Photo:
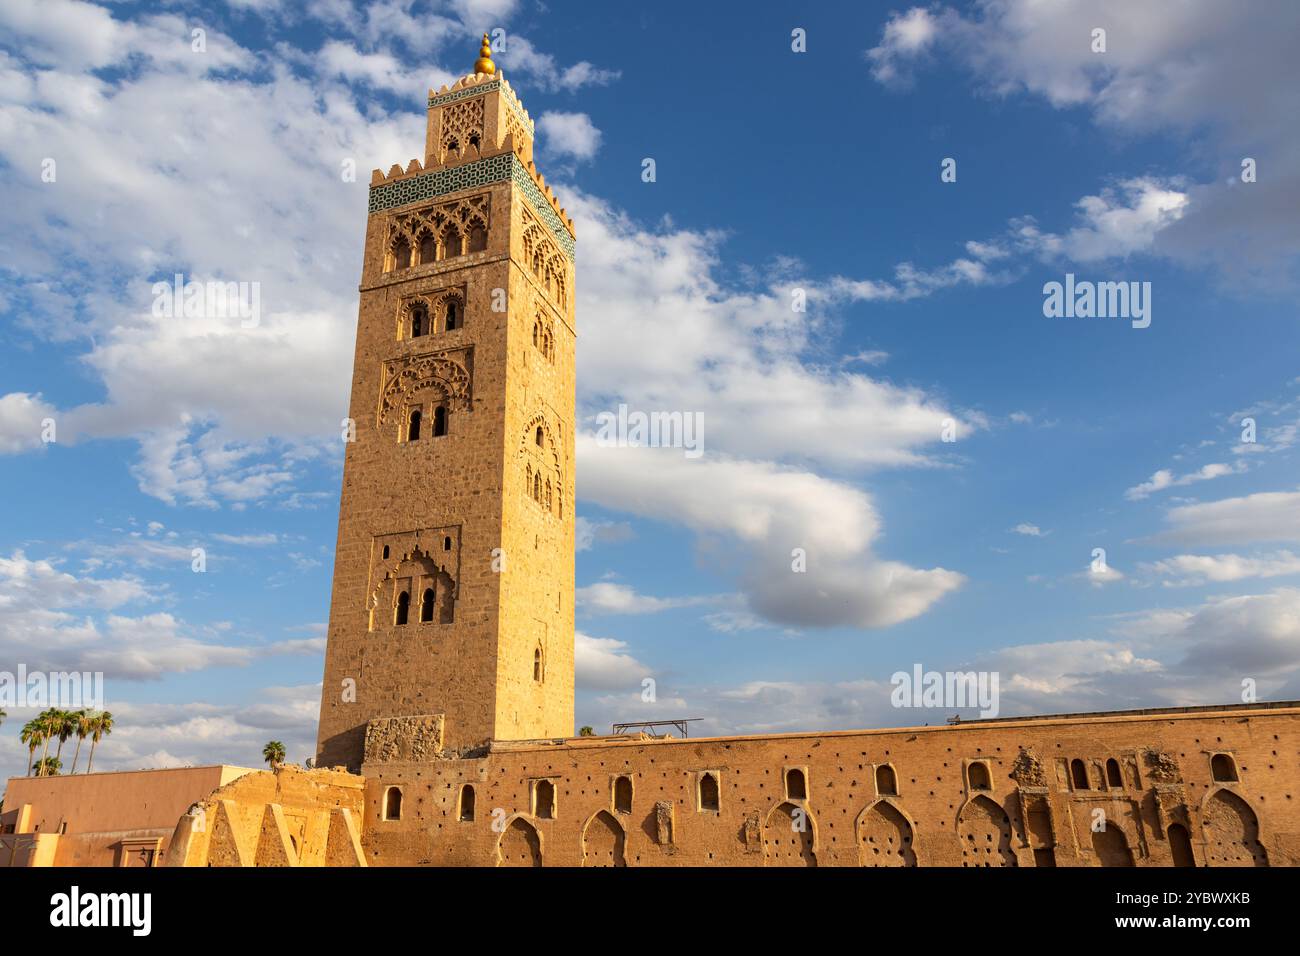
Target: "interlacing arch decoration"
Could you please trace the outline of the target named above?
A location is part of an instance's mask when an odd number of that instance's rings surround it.
[[[378,413],[379,426],[403,424],[404,412],[411,407],[431,403],[434,407],[441,405],[451,411],[468,410],[471,406],[470,390],[471,376],[465,366],[452,357],[455,353],[413,355],[386,363]]]
[[[397,271],[486,249],[490,219],[490,194],[485,193],[448,203],[435,204],[396,216],[390,222],[385,248],[384,273]]]
[[[562,310],[567,304],[567,290],[568,260],[549,237],[545,229],[526,210],[520,209],[523,217],[522,238],[525,265]]]
[[[484,131],[484,108],[485,98],[480,96],[452,103],[443,107],[441,115],[442,137],[442,162],[464,157],[476,158],[480,155]]]
[[[438,564],[433,555],[417,545],[386,566],[371,592],[367,605],[370,631],[390,625],[398,627],[419,623],[454,623],[454,614],[457,597],[457,585],[449,569]]]
[[[552,428],[544,414],[539,412],[530,419],[525,428],[520,443],[518,457],[524,467],[525,489],[528,496],[547,512],[558,517],[563,517],[564,511],[563,491],[564,487],[563,472],[559,450]]]
[[[553,364],[555,360],[555,338],[552,323],[539,311],[535,317],[532,335],[533,346],[549,361]]]

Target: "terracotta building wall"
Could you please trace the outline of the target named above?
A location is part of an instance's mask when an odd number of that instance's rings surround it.
[[[1282,708],[980,723],[900,730],[667,741],[576,739],[556,744],[499,744],[482,759],[368,764],[363,842],[370,865],[497,865],[498,861],[566,865],[619,861],[632,865],[1039,865],[1173,865],[1185,839],[1198,865],[1294,865],[1300,861],[1300,813],[1296,806],[1300,708]],[[711,773],[718,784],[717,810],[701,807],[701,775]],[[1225,754],[1238,781],[1213,781],[1210,762],[1215,754]],[[616,805],[617,780],[625,775],[632,785],[630,813]],[[878,792],[877,769],[892,768],[897,795]],[[550,819],[536,803],[541,781],[554,788]],[[460,820],[464,785],[474,787],[474,819]],[[391,817],[393,787],[401,790],[399,820]],[[1072,777],[1077,759],[1085,778]]]

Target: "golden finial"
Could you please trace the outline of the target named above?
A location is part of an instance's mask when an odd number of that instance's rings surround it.
[[[496,67],[491,58],[491,50],[489,37],[486,32],[483,36],[478,60],[474,63],[474,72],[477,74],[494,74],[496,71]]]

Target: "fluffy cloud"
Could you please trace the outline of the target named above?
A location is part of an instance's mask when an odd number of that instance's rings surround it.
[[[1186,201],[1177,200],[1178,216],[1161,227],[1154,243],[1157,252],[1194,261],[1209,260],[1232,279],[1292,272],[1300,249],[1300,222],[1290,212],[1300,198],[1300,135],[1289,119],[1292,105],[1282,92],[1292,74],[1294,51],[1289,40],[1300,28],[1300,8],[1286,0],[1259,3],[1244,17],[1214,0],[1176,4],[1134,4],[1121,0],[983,0],[968,12],[941,5],[895,13],[883,26],[880,43],[867,53],[878,81],[905,87],[914,70],[941,59],[965,68],[990,95],[1034,94],[1059,108],[1086,107],[1101,126],[1143,136],[1161,128],[1212,136],[1199,158],[1214,174],[1205,181],[1182,190]],[[1248,155],[1270,169],[1267,188],[1241,182],[1241,160]],[[1092,50],[1092,30],[1100,25],[1108,32],[1106,53]],[[1124,241],[1124,217],[1110,217],[1109,241]]]
[[[585,113],[550,111],[541,115],[536,122],[537,130],[542,136],[546,152],[559,157],[569,157],[580,160],[593,159],[600,146],[602,133],[593,124],[589,116]]]
[[[1183,486],[1241,472],[1244,468],[1221,463],[1214,463],[1203,466],[1199,470],[1176,477],[1169,469],[1162,469],[1156,472],[1146,481],[1130,488],[1125,491],[1125,498],[1129,500],[1141,500],[1153,493],[1172,487]]]
[[[579,494],[603,507],[684,524],[702,534],[720,534],[741,544],[747,566],[740,579],[749,607],[773,621],[787,625],[885,627],[917,616],[965,581],[961,574],[942,568],[918,569],[877,557],[871,548],[880,530],[879,518],[867,493],[807,471],[767,463],[711,457],[690,461],[674,449],[602,447],[591,435],[579,435]],[[795,571],[795,548],[806,555],[806,571]]]
[[[266,644],[231,645],[214,640],[215,632],[190,626],[167,611],[131,615],[129,609],[157,602],[163,595],[134,576],[107,577],[79,576],[59,569],[54,561],[29,558],[19,550],[6,558],[0,556],[0,658],[13,664],[21,662],[31,671],[102,671],[108,680],[154,680],[168,674],[196,671],[215,666],[243,666],[270,654],[320,653],[320,641],[294,641]]]
[[[575,598],[578,607],[585,612],[596,614],[639,614],[654,613],[670,609],[716,603],[718,599],[714,597],[687,597],[661,598],[639,594],[630,586],[613,582],[599,582],[588,586],[577,588]]]
[[[627,643],[615,639],[591,637],[579,631],[575,633],[575,685],[578,690],[597,690],[636,689],[639,693],[642,679],[650,674],[650,669],[626,652]]]
[[[1144,572],[1169,578],[1164,584],[1171,586],[1189,586],[1207,583],[1222,583],[1254,578],[1266,578],[1300,574],[1300,556],[1288,551],[1251,557],[1234,554],[1208,555],[1179,555],[1142,565]]]
[[[1169,509],[1165,516],[1166,529],[1151,538],[1153,542],[1165,544],[1199,544],[1213,546],[1281,541],[1300,541],[1300,492],[1263,492],[1246,496],[1215,501],[1183,505]]]

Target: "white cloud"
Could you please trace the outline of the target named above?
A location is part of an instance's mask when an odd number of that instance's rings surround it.
[[[1192,586],[1207,583],[1222,583],[1254,578],[1267,578],[1300,574],[1300,556],[1287,550],[1252,557],[1233,554],[1209,555],[1179,555],[1142,565],[1144,572],[1170,578],[1165,584],[1169,586]]]
[[[575,685],[580,690],[599,690],[636,689],[639,693],[642,679],[651,674],[650,669],[626,652],[627,643],[615,639],[591,637],[579,631],[575,633]]]
[[[1247,496],[1179,506],[1170,509],[1165,516],[1166,529],[1150,538],[1152,542],[1166,544],[1199,544],[1214,546],[1243,543],[1247,544],[1277,541],[1300,541],[1300,492],[1262,492]]]
[[[579,495],[604,507],[686,525],[701,534],[722,534],[739,543],[748,564],[740,582],[750,609],[770,620],[787,625],[885,627],[919,615],[965,580],[961,574],[941,568],[925,570],[878,558],[871,547],[879,532],[879,518],[868,496],[855,488],[803,471],[767,463],[710,457],[692,461],[669,449],[601,447],[591,435],[579,434]],[[806,553],[807,571],[795,572],[792,551],[798,547]]]
[[[553,111],[547,111],[536,120],[537,130],[542,136],[545,149],[551,154],[561,157],[570,157],[580,160],[590,160],[595,156],[600,146],[602,135],[586,113]]]
[[[671,609],[715,603],[719,599],[709,596],[661,598],[640,594],[633,588],[627,585],[605,581],[577,588],[575,598],[577,606],[586,613],[601,614],[648,614]]]
[[[1123,0],[988,0],[964,11],[941,5],[894,14],[883,26],[880,44],[868,53],[877,80],[905,87],[913,69],[931,62],[955,63],[969,71],[987,94],[1002,97],[1023,93],[1041,96],[1056,108],[1086,107],[1105,130],[1143,136],[1169,130],[1210,140],[1199,152],[1213,173],[1208,181],[1182,189],[1186,201],[1177,200],[1178,222],[1164,222],[1155,238],[1153,251],[1193,263],[1209,261],[1227,277],[1240,281],[1263,275],[1274,279],[1293,271],[1300,248],[1300,221],[1291,213],[1300,195],[1300,136],[1290,118],[1293,106],[1283,92],[1292,86],[1294,51],[1290,40],[1300,29],[1300,8],[1287,0],[1262,0],[1244,17],[1214,0],[1192,0],[1177,4],[1136,4]],[[1240,182],[1242,157],[1249,156],[1272,168],[1268,189]],[[1111,245],[1125,241],[1123,216],[1112,216],[1098,237]],[[1105,54],[1092,52],[1092,29],[1106,28],[1108,45]],[[1146,242],[1141,220],[1133,240]]]
[[[1010,529],[1010,532],[1024,536],[1039,537],[1043,537],[1046,533],[1041,530],[1037,525],[1023,522]]]
[[[1158,470],[1148,480],[1126,490],[1124,495],[1127,500],[1141,500],[1156,492],[1172,487],[1184,486],[1197,482],[1209,480],[1245,471],[1242,465],[1235,466],[1222,463],[1212,463],[1204,466],[1196,471],[1176,477],[1171,470],[1165,469]]]
[[[0,559],[0,659],[23,663],[31,671],[102,671],[109,680],[153,680],[169,673],[191,672],[215,666],[245,666],[260,656],[319,652],[321,646],[309,647],[302,641],[235,646],[213,640],[217,630],[194,628],[164,610],[132,616],[124,612],[132,606],[155,603],[163,596],[134,576],[108,577],[79,576],[60,570],[54,561],[29,558],[21,550]],[[106,693],[112,697],[111,682]]]

